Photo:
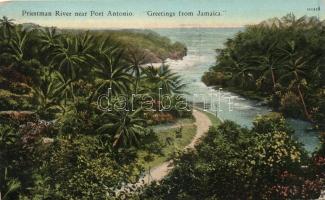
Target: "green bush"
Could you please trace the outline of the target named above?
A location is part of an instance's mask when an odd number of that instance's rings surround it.
[[[154,183],[144,190],[140,197],[142,199],[205,199],[306,199],[317,198],[320,193],[321,187],[319,178],[313,169],[305,151],[299,143],[292,139],[290,129],[283,120],[283,116],[276,114],[272,114],[268,116],[262,116],[257,119],[252,129],[243,128],[233,122],[226,121],[217,128],[211,128],[202,143],[197,146],[197,150],[183,152],[178,156],[174,160],[175,167],[167,178],[161,181],[159,185]],[[302,169],[302,165],[307,165],[309,168]]]

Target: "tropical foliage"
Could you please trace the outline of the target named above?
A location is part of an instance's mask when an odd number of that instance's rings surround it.
[[[182,153],[174,160],[175,166],[170,175],[159,184],[154,183],[142,193],[141,199],[257,199],[313,199],[318,198],[322,185],[321,180],[314,169],[313,159],[309,159],[302,146],[293,139],[290,129],[281,115],[273,114],[270,115],[261,117],[256,120],[252,129],[243,128],[231,121],[226,121],[216,128],[211,128],[203,142],[196,147],[197,151],[190,151]]]
[[[148,63],[170,58],[176,59],[186,55],[186,48],[180,43],[172,43],[169,39],[152,32],[112,31],[69,31],[23,24],[14,24],[13,20],[3,17],[0,22],[0,124],[0,197],[4,199],[111,199],[118,198],[115,193],[122,187],[127,188],[126,184],[136,182],[143,170],[137,160],[137,150],[148,133],[147,127],[153,117],[162,114],[154,110],[148,111],[141,109],[141,100],[144,95],[157,94],[161,86],[164,94],[168,94],[173,98],[184,86],[178,76],[170,71],[169,67],[163,64],[158,71],[163,71],[161,79],[152,79],[147,71]],[[108,95],[106,103],[115,109],[111,112],[100,110],[97,99],[103,95]],[[132,92],[137,96],[133,106],[139,108],[130,111],[122,105],[131,103]],[[154,95],[149,103],[156,106],[160,103],[158,95]],[[166,113],[173,118],[182,116],[175,111]],[[163,123],[162,119],[154,123]],[[125,95],[124,101],[119,97]]]
[[[15,24],[13,20],[3,17],[0,22],[0,197],[7,200],[16,199],[138,199],[315,199],[320,195],[325,165],[324,140],[321,149],[311,157],[293,137],[293,130],[287,125],[284,117],[277,113],[257,117],[251,129],[241,127],[233,122],[227,121],[210,129],[206,137],[194,150],[177,151],[177,143],[183,148],[194,134],[195,129],[191,118],[188,125],[176,127],[164,135],[157,135],[152,126],[166,122],[175,122],[178,118],[191,117],[190,107],[182,104],[183,110],[177,109],[178,102],[184,100],[181,94],[185,86],[180,76],[172,71],[164,62],[166,58],[178,59],[186,55],[186,48],[180,42],[173,43],[168,39],[150,31],[96,31],[62,30],[23,24]],[[318,19],[305,17],[297,19],[291,14],[280,20],[274,19],[249,27],[234,38],[227,41],[226,48],[218,51],[218,62],[202,79],[208,84],[215,84],[249,90],[267,97],[275,108],[289,115],[304,117],[320,125],[324,124],[324,30],[324,25]],[[155,183],[145,188],[135,187],[144,171],[143,161],[154,161],[152,157],[172,152],[175,168],[159,185]],[[161,66],[155,68],[150,62],[162,62]],[[169,107],[164,113],[159,110]]]
[[[257,25],[250,25],[240,32],[233,38],[228,40],[225,44],[225,48],[217,50],[217,64],[211,68],[201,79],[208,85],[219,85],[240,91],[243,95],[248,94],[247,91],[252,91],[262,97],[266,97],[275,110],[281,111],[288,116],[303,118],[314,122],[323,127],[325,123],[324,90],[325,84],[324,80],[325,68],[324,53],[325,48],[324,44],[325,38],[324,32],[325,28],[324,22],[319,20],[315,17],[306,17],[296,18],[292,13],[280,19],[274,18],[265,21]]]

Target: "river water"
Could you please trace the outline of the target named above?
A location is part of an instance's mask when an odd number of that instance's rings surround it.
[[[203,73],[208,70],[210,66],[214,65],[216,56],[215,49],[222,48],[224,43],[238,32],[244,30],[241,28],[182,28],[178,29],[153,29],[161,35],[169,37],[173,41],[178,41],[184,43],[188,49],[188,55],[181,60],[176,61],[172,60],[167,60],[167,63],[173,71],[179,73],[182,77],[183,81],[187,84],[187,88],[185,90],[190,94],[186,96],[190,101],[199,102],[206,102],[205,108],[212,113],[217,113],[219,118],[223,120],[231,120],[243,126],[250,127],[252,126],[252,122],[257,115],[265,114],[271,111],[271,108],[261,105],[258,101],[249,100],[237,94],[224,90],[226,89],[215,90],[205,85],[201,80]],[[311,127],[310,123],[301,120],[287,119],[289,123],[295,131],[294,137],[304,145],[307,151],[311,153],[316,150],[319,145],[319,141],[318,134],[315,132],[308,131]]]

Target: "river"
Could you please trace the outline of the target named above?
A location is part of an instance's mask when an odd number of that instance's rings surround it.
[[[238,31],[242,31],[242,28],[181,28],[177,29],[153,29],[161,35],[169,37],[173,41],[178,41],[184,43],[188,49],[188,54],[181,60],[176,61],[172,60],[167,60],[167,64],[170,65],[171,69],[181,75],[183,80],[187,85],[186,91],[190,94],[188,97],[197,102],[202,101],[202,97],[210,97],[213,92],[213,100],[206,100],[207,102],[211,102],[217,106],[216,110],[211,108],[207,103],[206,108],[211,112],[218,113],[218,117],[224,120],[231,120],[243,126],[250,127],[252,126],[252,122],[257,115],[265,114],[271,111],[269,107],[261,105],[260,102],[250,100],[232,92],[227,91],[223,89],[219,91],[214,90],[210,87],[207,87],[201,80],[203,73],[208,70],[210,66],[214,65],[216,56],[215,49],[222,48],[227,39],[235,35]],[[319,145],[319,140],[317,132],[308,131],[311,127],[310,123],[301,120],[291,119],[287,119],[290,125],[295,131],[294,137],[303,144],[307,151],[311,153],[317,149]],[[197,96],[193,97],[193,93],[197,93]]]

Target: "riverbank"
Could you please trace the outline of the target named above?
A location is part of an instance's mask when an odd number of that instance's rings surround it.
[[[259,94],[254,91],[249,91],[243,90],[233,87],[222,87],[223,89],[224,90],[238,94],[242,96],[251,100],[254,100],[264,102],[266,101],[266,97],[261,94]],[[218,90],[219,88],[219,86],[214,86],[214,89]]]
[[[209,117],[204,113],[198,110],[193,110],[193,115],[195,119],[196,131],[196,133],[191,142],[183,149],[193,149],[197,143],[201,141],[202,137],[208,132],[209,128],[212,124],[212,123]],[[140,186],[143,184],[148,184],[152,182],[153,181],[159,181],[165,177],[170,171],[173,167],[173,165],[172,160],[169,160],[152,169],[146,176],[139,180],[137,184],[136,185]]]
[[[139,163],[143,166],[145,170],[149,170],[150,168],[154,168],[163,163],[166,162],[175,151],[182,149],[192,141],[196,133],[197,127],[196,127],[194,118],[186,118],[184,119],[179,119],[174,123],[158,125],[151,127],[150,128],[157,134],[153,135],[147,136],[146,141],[148,141],[148,145],[152,145],[147,149],[142,149],[138,151]],[[153,145],[151,144],[155,141]]]
[[[212,123],[213,126],[216,127],[220,125],[223,121],[220,117],[218,117],[214,114],[210,113],[212,112],[205,111],[199,108],[195,108],[197,109],[204,113],[207,117],[208,115],[208,117]]]
[[[304,117],[302,116],[287,116],[287,114],[278,110],[276,110],[272,107],[268,101],[268,97],[262,95],[257,92],[253,91],[248,91],[240,89],[233,87],[224,87],[223,90],[227,91],[232,92],[241,96],[249,100],[257,101],[259,105],[264,106],[266,106],[272,109],[273,112],[278,112],[282,114],[287,119],[292,119],[304,121],[312,124],[314,126],[310,129],[309,127],[308,131],[316,131],[320,132],[325,131],[325,129],[322,129],[317,123],[309,121]],[[217,90],[220,88],[218,86],[214,86],[214,89]]]
[[[163,143],[164,147],[159,150],[162,154],[154,154],[150,152],[143,150],[138,151],[139,162],[144,166],[145,170],[153,169],[165,162],[169,160],[172,155],[176,151],[184,148],[187,146],[193,146],[192,142],[199,139],[194,137],[201,137],[197,135],[197,125],[196,118],[191,119],[187,119],[182,119],[178,120],[174,123],[170,124],[154,126],[152,128],[157,134],[159,142]],[[211,126],[218,127],[222,122],[222,120],[211,113],[207,111],[203,111],[203,110],[199,108],[194,108],[197,110],[207,116],[211,123]],[[181,137],[177,137],[176,135],[179,130],[181,130]],[[168,140],[170,140],[170,144],[168,144]]]
[[[215,65],[216,48],[220,49],[224,48],[224,42],[236,35],[236,34],[243,29],[227,29],[218,28],[214,29],[205,29],[205,32],[201,32],[196,29],[180,29],[176,30],[170,29],[160,29],[154,30],[158,33],[169,38],[173,41],[179,41],[187,46],[188,50],[188,54],[181,60],[176,61],[168,59],[165,64],[170,65],[173,72],[181,74],[184,81],[187,85],[185,91],[191,94],[195,91],[195,93],[204,95],[208,97],[211,93],[211,87],[206,86],[201,79],[204,72],[209,70],[210,67]],[[224,112],[218,112],[218,116],[224,120],[229,120],[234,121],[240,125],[248,128],[252,127],[252,123],[258,115],[263,115],[273,111],[265,104],[263,95],[256,95],[255,93],[229,89],[224,86],[222,92],[226,96],[232,98],[233,108],[231,112],[229,112],[229,105],[227,99],[223,99],[218,106]],[[319,133],[309,131],[311,127],[309,123],[296,119],[289,119],[288,122],[295,131],[295,135],[299,142],[303,143],[309,152],[313,152],[319,144]],[[215,115],[215,111],[210,111],[214,113]]]
[[[256,100],[262,100],[266,97],[274,109],[278,110],[286,116],[310,121],[314,124],[316,128],[321,127],[325,130],[325,111],[324,68],[318,66],[325,65],[321,55],[313,50],[321,48],[321,42],[313,42],[320,40],[324,35],[322,31],[319,27],[320,22],[310,23],[311,17],[302,17],[300,25],[289,24],[286,26],[279,26],[279,23],[287,23],[285,18],[290,16],[284,16],[275,23],[273,19],[267,19],[268,23],[262,22],[254,26],[248,26],[242,31],[237,32],[234,36],[229,36],[227,41],[222,48],[219,48],[214,59],[215,63],[204,73],[201,79],[207,86],[220,85],[227,86],[228,90]],[[304,39],[306,34],[314,35],[313,41]],[[310,24],[306,28],[305,24]]]

